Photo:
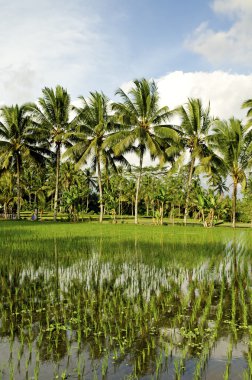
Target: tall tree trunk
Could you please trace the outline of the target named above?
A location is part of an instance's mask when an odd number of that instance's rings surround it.
[[[210,215],[211,227],[215,226],[214,225],[215,210],[213,209],[210,210]]]
[[[185,204],[184,219],[184,224],[186,225],[187,223],[188,209],[190,193],[191,189],[192,179],[194,168],[195,162],[195,158],[193,157],[191,161],[190,169],[189,174],[187,185],[187,192]]]
[[[20,179],[20,172],[21,170],[20,165],[21,167],[20,158],[21,157],[17,156],[17,218],[19,221],[20,217],[20,212],[21,200],[21,196]]]
[[[174,205],[172,202],[171,204],[170,219],[170,220],[174,226]]]
[[[100,157],[98,157],[97,168],[98,174],[98,178],[99,194],[100,212],[99,222],[102,223],[103,219],[104,206],[103,203],[103,192],[102,187],[101,172],[100,161]]]
[[[86,213],[88,213],[89,207],[89,194],[87,195],[86,204]]]
[[[164,209],[164,203],[165,202],[161,201],[160,212],[160,224],[163,225],[163,221]]]
[[[7,202],[4,202],[4,218],[7,219],[7,211],[8,209]]]
[[[139,195],[141,179],[142,172],[143,158],[143,154],[141,151],[140,156],[139,173],[137,180],[136,190],[135,201],[135,224],[138,224],[138,205]]]
[[[57,142],[59,143],[56,143],[56,182],[55,187],[54,206],[54,221],[58,220],[57,219],[58,202],[59,186],[60,167],[61,151],[61,143]]]
[[[38,208],[37,195],[37,194],[35,191],[34,198],[34,207],[35,209]]]
[[[152,216],[154,219],[155,215],[155,204],[153,200],[152,202]]]
[[[121,216],[121,192],[119,193],[118,204],[118,215]]]
[[[205,221],[204,209],[202,209],[201,211],[203,226],[206,227],[207,227],[207,225]]]
[[[233,187],[232,204],[232,227],[235,228],[236,226],[236,208],[237,192],[237,179],[235,178],[233,183]]]

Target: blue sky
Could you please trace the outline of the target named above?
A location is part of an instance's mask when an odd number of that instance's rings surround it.
[[[221,112],[226,106],[227,112],[223,116],[230,116],[228,109],[232,109],[240,116],[240,103],[252,95],[252,78],[251,74],[252,56],[251,22],[252,16],[252,0],[156,0],[69,0],[68,2],[60,0],[14,0],[8,2],[0,0],[1,17],[0,32],[1,59],[0,64],[0,103],[10,104],[36,100],[44,86],[54,87],[57,83],[67,88],[73,99],[80,95],[88,96],[89,91],[101,90],[110,97],[114,97],[115,90],[133,79],[142,77],[153,78],[158,81],[162,90],[162,102],[170,102],[170,107],[186,100],[188,96],[196,96],[211,100],[216,112]],[[225,105],[228,96],[231,105]]]

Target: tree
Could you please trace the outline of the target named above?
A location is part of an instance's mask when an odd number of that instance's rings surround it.
[[[252,99],[247,99],[249,100],[244,101],[242,105],[242,108],[249,108],[247,112],[247,117],[248,119],[247,126],[250,127],[252,126]]]
[[[158,214],[160,218],[160,224],[163,225],[164,211],[164,205],[167,199],[167,195],[166,190],[161,184],[158,187],[156,195],[155,193],[155,198],[158,202],[159,207]]]
[[[3,206],[4,218],[7,219],[8,209],[9,205],[13,203],[14,199],[14,192],[13,190],[14,186],[13,173],[10,171],[5,171],[0,177],[0,203],[4,205]]]
[[[166,106],[159,109],[159,97],[156,83],[145,79],[133,81],[133,86],[127,94],[121,88],[116,91],[116,95],[119,95],[122,99],[122,103],[113,103],[112,108],[115,112],[115,118],[121,128],[116,135],[111,138],[115,144],[114,148],[115,154],[121,154],[124,152],[135,152],[139,158],[139,172],[137,178],[135,194],[135,224],[138,224],[138,204],[143,165],[143,158],[146,151],[148,150],[152,159],[159,158],[160,162],[164,162],[166,157],[164,151],[168,145],[168,141],[172,139],[175,133],[171,126],[164,124],[172,114]]]
[[[112,174],[109,178],[109,182],[104,185],[104,189],[106,193],[105,196],[105,205],[106,209],[110,209],[110,212],[113,212],[115,218],[117,213],[121,217],[123,210],[123,203],[128,201],[129,192],[128,183],[129,181],[127,177],[132,173],[127,170],[126,172],[122,166],[117,166],[117,172],[112,173]]]
[[[31,123],[28,111],[28,105],[16,106],[5,106],[1,108],[2,121],[0,123],[0,156],[3,170],[8,170],[12,167],[16,175],[17,197],[17,219],[20,219],[21,189],[20,179],[23,168],[23,161],[29,158],[34,161],[42,163],[44,161],[43,154],[49,152],[42,146],[37,144],[35,129],[31,127]]]
[[[94,171],[90,170],[90,168],[86,168],[85,170],[84,168],[84,179],[85,185],[87,189],[86,204],[86,211],[88,214],[89,208],[89,198],[91,193],[93,189],[97,189],[97,183],[95,178],[94,175],[95,174]]]
[[[33,124],[36,125],[38,135],[43,141],[47,142],[48,147],[55,146],[55,167],[56,177],[54,203],[54,220],[56,221],[57,217],[59,193],[59,189],[60,167],[62,146],[68,146],[69,142],[68,140],[69,136],[68,134],[72,127],[73,122],[70,122],[70,112],[72,108],[70,101],[70,96],[64,88],[58,85],[57,84],[55,91],[51,88],[46,87],[42,90],[43,96],[38,99],[38,105],[34,104],[29,104],[29,109],[31,112],[31,116],[33,120]]]
[[[243,217],[246,221],[250,221],[251,226],[252,228],[252,179],[250,176],[247,181],[247,185],[243,192],[243,199],[241,200],[240,209],[242,211]]]
[[[80,167],[87,163],[87,159],[91,159],[91,163],[92,169],[97,170],[99,193],[100,215],[99,219],[101,223],[103,219],[104,207],[102,177],[102,168],[106,171],[111,167],[116,170],[115,160],[121,163],[127,164],[126,160],[121,156],[115,158],[114,154],[110,146],[106,142],[107,137],[113,132],[113,127],[112,118],[109,113],[109,100],[103,93],[91,92],[88,100],[83,97],[79,97],[82,103],[81,107],[75,107],[75,111],[77,115],[78,126],[72,134],[74,141],[73,145],[66,152],[66,156],[70,157],[76,161],[78,167]]]
[[[244,189],[246,182],[246,171],[252,164],[252,158],[251,154],[252,150],[251,138],[250,133],[246,133],[246,130],[239,119],[231,118],[227,121],[216,121],[214,126],[213,133],[210,137],[211,144],[213,148],[219,155],[224,165],[227,174],[231,176],[233,184],[232,203],[232,226],[236,227],[236,213],[237,191],[238,184],[241,184]]]
[[[31,160],[27,159],[23,166],[23,171],[21,181],[21,185],[23,193],[24,198],[27,202],[26,204],[29,210],[33,210],[38,209],[39,203],[45,204],[45,183],[47,176],[47,172],[48,168],[45,166],[42,167],[31,161]]]
[[[67,161],[62,164],[61,169],[61,173],[60,180],[62,191],[62,205],[66,207],[67,211],[68,211],[70,220],[78,220],[78,213],[83,205],[83,199],[89,194],[89,189],[86,184],[86,179],[82,170],[77,170],[73,162]]]
[[[143,199],[145,204],[146,212],[146,216],[149,217],[150,208],[152,208],[152,215],[154,218],[155,211],[155,207],[156,191],[159,184],[158,180],[161,174],[159,168],[151,167],[145,167],[143,170],[141,184],[142,182],[142,185],[140,191],[140,199]]]
[[[186,107],[181,106],[178,110],[178,113],[181,117],[181,125],[178,131],[181,137],[180,143],[178,146],[183,154],[189,154],[189,171],[187,185],[187,190],[185,204],[184,219],[184,223],[187,223],[189,201],[192,183],[192,180],[196,165],[199,163],[202,165],[208,163],[212,157],[212,153],[207,144],[207,137],[212,121],[210,117],[210,105],[205,109],[203,108],[201,100],[189,98]]]

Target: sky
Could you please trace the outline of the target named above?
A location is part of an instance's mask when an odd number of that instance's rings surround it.
[[[187,101],[188,97],[200,97],[206,106],[210,100],[212,115],[227,118],[233,116],[243,119],[247,111],[241,109],[241,103],[252,96],[252,41],[251,34],[252,0],[88,0],[9,0],[0,0],[0,49],[1,53],[0,66],[0,104],[21,104],[28,101],[36,101],[45,86],[54,88],[58,84],[66,87],[73,101],[80,95],[87,97],[90,91],[102,91],[113,100],[117,99],[114,92],[120,87],[129,86],[131,80],[145,78],[156,80],[160,91],[160,102],[172,108]]]

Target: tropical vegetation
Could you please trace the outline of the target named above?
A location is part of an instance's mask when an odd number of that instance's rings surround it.
[[[187,103],[172,110],[160,104],[157,84],[153,81],[143,79],[133,81],[129,91],[119,88],[114,95],[118,98],[112,102],[103,92],[90,92],[89,97],[81,96],[74,106],[67,90],[58,85],[55,89],[45,87],[37,103],[28,103],[24,105],[2,106],[0,113],[0,213],[3,218],[21,218],[24,212],[36,212],[37,217],[51,212],[55,221],[64,212],[73,221],[83,219],[83,215],[99,214],[99,222],[109,217],[113,222],[124,221],[127,215],[134,217],[134,222],[139,224],[139,215],[156,224],[182,222],[186,224],[192,218],[205,226],[211,226],[228,220],[235,227],[237,221],[251,222],[252,217],[249,186],[251,182],[252,148],[251,115],[252,103],[250,99],[244,101],[241,107],[249,109],[244,121],[235,119],[223,120],[211,116],[210,105],[203,106],[201,99],[189,98]],[[153,160],[153,166],[145,166],[149,159]]]

